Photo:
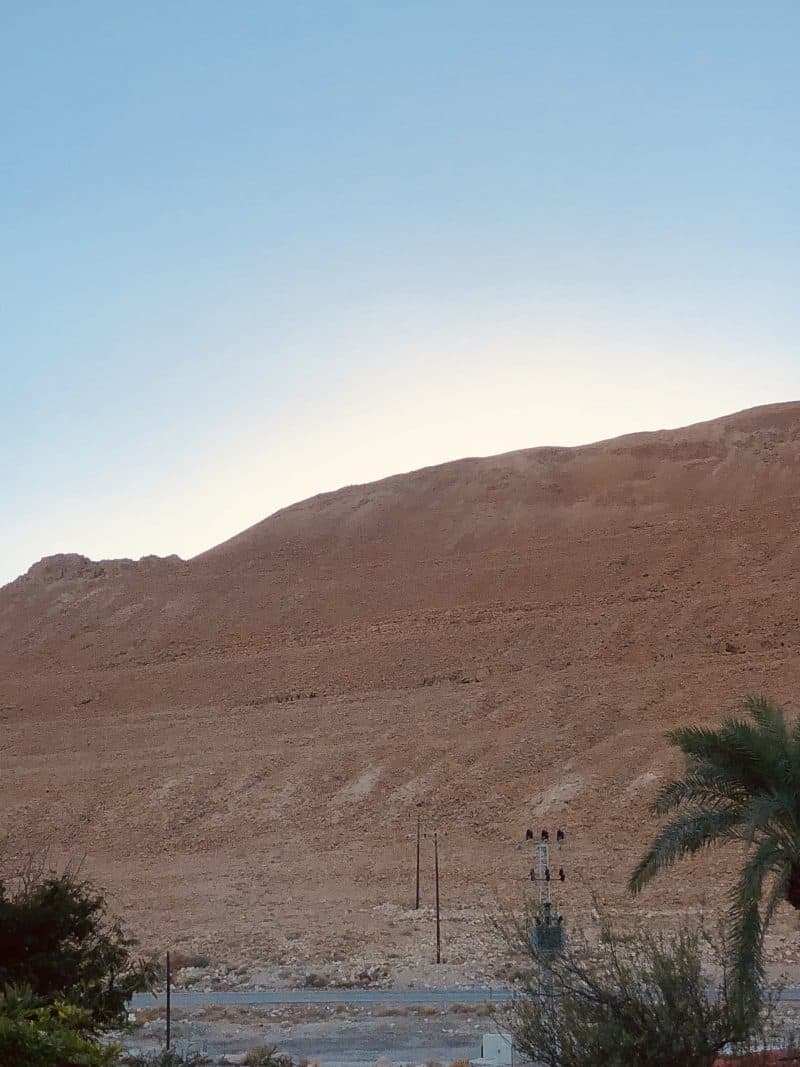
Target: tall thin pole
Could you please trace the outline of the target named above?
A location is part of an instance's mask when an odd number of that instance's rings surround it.
[[[417,820],[416,839],[416,882],[415,905],[415,910],[419,910],[420,904],[420,849],[421,827],[421,818],[418,814]]]
[[[435,830],[434,835],[435,880],[435,901],[436,923],[436,964],[441,963],[441,938],[440,915],[439,867],[438,850],[438,835]]]
[[[166,1046],[166,1050],[170,1050],[171,1032],[171,978],[170,953],[167,951],[166,958]]]

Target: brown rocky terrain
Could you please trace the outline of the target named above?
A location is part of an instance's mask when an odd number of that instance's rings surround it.
[[[613,906],[621,905],[623,882],[654,826],[646,808],[659,784],[679,766],[663,735],[675,723],[721,721],[750,693],[764,692],[795,711],[800,671],[800,403],[756,409],[685,429],[630,436],[579,448],[538,448],[490,458],[467,459],[325,494],[287,508],[194,560],[91,561],[75,555],[46,558],[0,592],[0,827],[7,859],[49,847],[55,856],[85,857],[85,870],[108,886],[128,921],[148,942],[182,944],[225,958],[347,957],[369,945],[400,960],[430,949],[428,930],[403,913],[413,900],[414,829],[418,815],[441,831],[443,892],[451,929],[462,921],[459,954],[469,958],[468,916],[525,891],[528,857],[514,848],[528,826],[565,826],[563,905],[570,912],[585,913],[592,887]],[[673,914],[717,893],[733,858],[719,854],[685,866],[649,889],[635,906],[641,914]],[[430,844],[426,840],[423,892],[431,897]]]

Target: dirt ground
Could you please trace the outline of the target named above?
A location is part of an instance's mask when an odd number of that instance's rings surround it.
[[[455,1005],[455,1010],[403,1007],[352,1008],[339,1005],[314,1008],[306,1006],[274,1008],[261,1007],[196,1009],[173,1020],[173,1046],[180,1051],[200,1051],[214,1060],[264,1045],[274,1045],[296,1060],[312,1060],[324,1067],[359,1067],[380,1062],[425,1064],[433,1062],[447,1064],[458,1059],[478,1057],[483,1033],[495,1030],[498,1024],[485,1005]],[[163,1045],[164,1031],[163,1011],[158,1011],[123,1040],[128,1049],[155,1050]]]
[[[454,1061],[479,1058],[483,1034],[507,1031],[507,1015],[502,1005],[488,1003],[478,1004],[454,1004],[446,1008],[326,1005],[211,1007],[179,1011],[173,1014],[172,1046],[182,1053],[197,1052],[207,1055],[211,1062],[236,1062],[236,1057],[254,1048],[273,1045],[296,1061],[327,1067],[362,1067],[366,1064],[395,1065],[447,1065]],[[121,1039],[130,1051],[151,1051],[163,1047],[165,1031],[163,1008],[140,1011],[131,1031]],[[796,1046],[800,1029],[800,1002],[781,1005],[770,1028],[767,1042],[781,1047]]]

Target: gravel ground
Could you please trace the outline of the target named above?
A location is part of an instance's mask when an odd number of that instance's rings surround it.
[[[454,1060],[478,1057],[482,1035],[498,1027],[487,1005],[457,1004],[450,1008],[426,1007],[346,1007],[342,1005],[295,1005],[276,1008],[259,1005],[235,1007],[217,1006],[183,1012],[172,1018],[173,1047],[204,1052],[214,1059],[243,1052],[256,1046],[274,1044],[294,1059],[311,1061],[327,1067],[362,1067],[380,1060],[395,1064],[450,1063]],[[126,1049],[149,1050],[160,1048],[164,1039],[163,1010],[156,1008],[140,1012],[135,1032],[123,1039]]]

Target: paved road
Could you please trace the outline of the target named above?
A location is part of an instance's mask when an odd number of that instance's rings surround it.
[[[392,1006],[475,1004],[507,1002],[514,994],[508,987],[487,987],[482,988],[437,990],[415,989],[311,989],[271,991],[172,991],[172,1003],[174,1007],[195,1007],[209,1005],[228,1005],[347,1004],[355,1006],[387,1005]],[[155,998],[150,994],[136,994],[131,1002],[133,1008],[164,1004],[165,997],[162,992]],[[800,1001],[800,986],[784,989],[781,1000]]]
[[[513,995],[511,989],[499,987],[486,988],[434,990],[338,989],[321,989],[269,991],[172,991],[172,1006],[267,1004],[272,1005],[303,1004],[312,1005],[317,1004],[388,1005],[392,1006],[417,1005],[482,1004],[486,1002],[505,1002]],[[132,1001],[132,1007],[154,1006],[154,997],[148,994],[136,994]],[[158,995],[155,1003],[164,1003],[164,993]]]

